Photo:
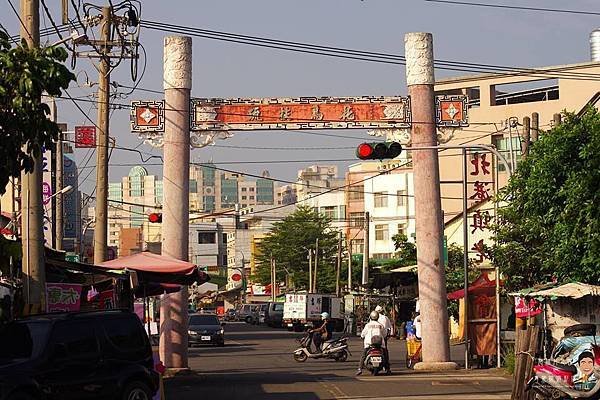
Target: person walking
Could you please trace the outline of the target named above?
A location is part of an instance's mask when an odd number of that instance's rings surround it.
[[[388,338],[393,335],[393,328],[392,324],[390,320],[384,313],[383,307],[377,304],[375,310],[379,315],[378,322],[384,327],[385,331],[384,341],[385,345],[384,349],[385,357],[385,369],[387,373],[391,373],[391,370],[388,346]]]

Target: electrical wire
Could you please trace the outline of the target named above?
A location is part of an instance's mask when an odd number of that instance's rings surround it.
[[[596,16],[600,16],[600,12],[577,10],[562,9],[544,8],[524,6],[514,6],[502,4],[490,4],[471,2],[462,1],[444,0],[423,0],[429,2],[442,3],[454,5],[474,6],[479,7],[484,7],[497,8],[519,10],[534,11],[549,12],[582,15]]]

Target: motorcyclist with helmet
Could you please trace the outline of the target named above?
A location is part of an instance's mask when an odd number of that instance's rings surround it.
[[[321,313],[322,323],[319,327],[309,331],[309,332],[314,334],[313,339],[317,353],[322,351],[321,345],[326,341],[331,339],[333,335],[334,328],[334,324],[330,317],[328,312]]]
[[[377,311],[372,311],[369,316],[370,321],[365,325],[361,333],[361,336],[364,340],[364,350],[360,360],[359,367],[357,371],[356,375],[362,375],[362,368],[370,347],[373,343],[373,338],[378,337],[382,342],[381,344],[384,349],[387,343],[383,340],[386,336],[386,329],[382,324],[378,322],[380,316]]]

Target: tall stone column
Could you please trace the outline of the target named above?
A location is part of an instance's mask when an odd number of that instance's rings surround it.
[[[189,218],[189,171],[190,149],[189,129],[190,119],[189,109],[192,78],[192,41],[190,37],[170,36],[164,38],[164,84],[165,96],[165,131],[163,153],[164,158],[163,177],[162,254],[188,262]],[[163,295],[161,306],[160,357],[167,368],[188,368],[188,287],[183,287],[180,292]]]
[[[440,192],[439,163],[437,149],[413,151],[413,164],[415,199],[416,233],[419,295],[422,330],[422,350],[423,362],[417,364],[416,369],[455,369],[457,364],[447,362],[450,360],[445,274],[442,255],[442,245],[443,225]],[[405,37],[406,77],[412,108],[412,148],[437,146],[434,91],[433,39],[431,33],[408,33]]]

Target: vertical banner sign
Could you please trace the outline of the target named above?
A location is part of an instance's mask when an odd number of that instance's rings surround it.
[[[46,283],[47,312],[74,312],[80,310],[82,285],[75,284],[55,283]]]
[[[469,175],[467,178],[468,184],[471,187],[469,199],[472,207],[481,203],[481,206],[473,211],[468,218],[470,239],[468,245],[473,244],[469,251],[475,255],[472,259],[475,263],[479,264],[490,258],[486,254],[484,241],[490,237],[489,232],[492,223],[495,217],[493,207],[490,201],[494,195],[493,191],[494,185],[489,153],[484,153],[474,152],[469,156],[471,165]]]
[[[74,190],[63,195],[63,219],[64,223],[63,242],[63,249],[67,251],[75,251],[75,243],[79,237],[80,225],[80,218],[79,201],[77,164],[70,158],[64,155],[63,170],[63,187],[72,186]]]
[[[42,159],[42,167],[43,171],[42,182],[42,188],[43,214],[44,221],[43,225],[44,235],[44,244],[53,247],[53,217],[52,196],[54,192],[55,186],[53,178],[52,163],[52,153],[49,149],[43,148]]]
[[[96,148],[96,126],[75,126],[75,148]]]

